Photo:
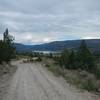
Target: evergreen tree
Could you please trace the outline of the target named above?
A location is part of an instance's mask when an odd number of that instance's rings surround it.
[[[0,41],[0,64],[2,61],[6,61],[7,62],[11,60],[9,59],[12,59],[14,57],[15,53],[15,49],[13,45],[13,37],[9,35],[8,30],[7,28],[3,35],[4,37],[4,39]]]
[[[65,67],[63,68],[68,68],[69,56],[69,51],[67,49],[63,51],[59,60],[60,66]]]
[[[76,69],[77,67],[76,59],[76,55],[74,51],[72,50],[69,56],[69,62],[68,63],[69,69]]]
[[[89,71],[93,71],[95,67],[95,62],[94,57],[90,50],[89,50],[85,41],[86,40],[82,40],[81,43],[80,47],[79,48],[77,57],[79,62],[79,67],[82,69]]]
[[[5,43],[6,42],[9,40],[8,33],[8,29],[6,29],[3,35],[3,39]]]
[[[9,34],[8,28],[7,28],[4,33],[3,36],[3,38],[4,36],[3,41],[9,44],[10,45],[14,44],[13,43],[14,37]]]

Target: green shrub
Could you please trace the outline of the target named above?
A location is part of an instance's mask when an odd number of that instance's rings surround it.
[[[37,61],[40,62],[42,61],[42,58],[40,57],[38,57]]]
[[[48,64],[46,64],[45,67],[49,68],[51,66]]]
[[[63,51],[60,58],[59,59],[59,63],[61,67],[63,67],[68,68],[69,56],[69,51],[67,49]]]
[[[100,79],[100,67],[97,67],[94,73],[97,79]]]
[[[54,64],[46,64],[45,67],[52,72],[57,76],[58,76],[62,75],[62,72],[60,67]]]
[[[82,83],[82,88],[87,90],[90,91],[97,91],[98,89],[98,87],[96,85],[95,80],[88,79],[87,81],[86,79],[86,81]]]

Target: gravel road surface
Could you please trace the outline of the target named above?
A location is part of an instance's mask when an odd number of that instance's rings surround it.
[[[50,72],[41,65],[43,64],[37,63],[23,63],[20,61],[15,61],[17,62],[13,62],[13,64],[17,65],[18,68],[16,72],[12,78],[9,88],[3,99],[4,100],[100,100],[99,98],[94,95],[87,92],[79,92],[79,91],[75,89],[70,87],[64,80],[64,79],[58,77],[58,78],[56,77]]]

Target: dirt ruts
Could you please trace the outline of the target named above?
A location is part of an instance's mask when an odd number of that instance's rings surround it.
[[[94,95],[87,92],[78,92],[77,90],[70,88],[68,84],[61,78],[58,78],[56,77],[46,69],[41,65],[43,64],[37,63],[23,63],[19,61],[17,61],[13,63],[18,67],[16,72],[12,78],[11,82],[6,94],[4,96],[3,100],[99,100],[99,98]]]

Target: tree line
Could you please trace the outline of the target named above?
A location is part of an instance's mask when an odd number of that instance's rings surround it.
[[[15,53],[15,49],[13,41],[14,40],[13,36],[10,35],[8,30],[7,28],[3,34],[3,40],[0,40],[0,63],[4,62],[2,61],[9,62],[13,57],[14,59]]]
[[[80,45],[78,49],[79,50],[69,50],[67,49],[62,52],[61,55],[57,60],[59,64],[61,67],[61,68],[65,69],[69,69],[76,70],[76,69],[85,70],[91,73],[93,73],[98,77],[100,77],[100,68],[98,69],[96,62],[96,58],[91,50],[90,51],[87,45],[85,40],[82,40]]]

